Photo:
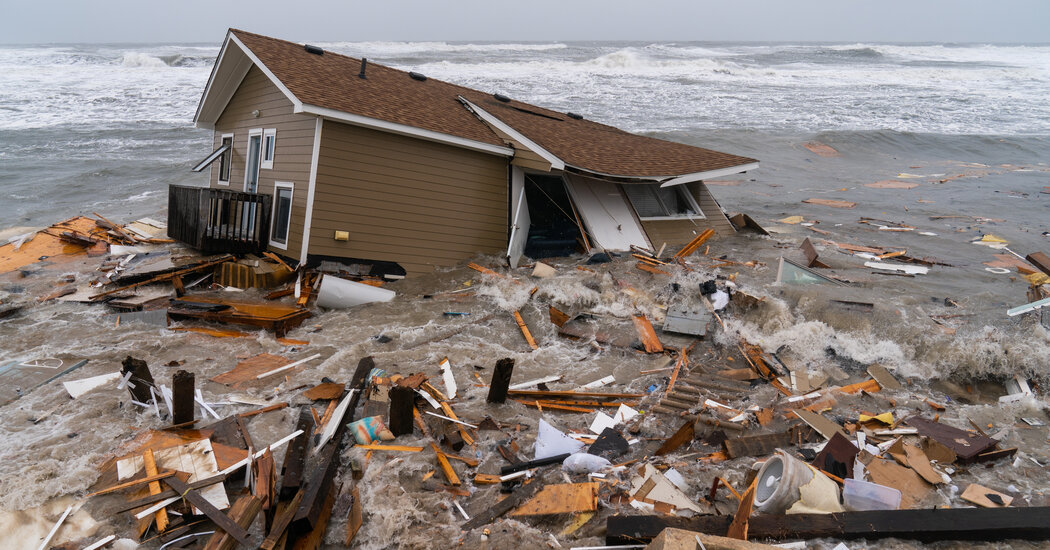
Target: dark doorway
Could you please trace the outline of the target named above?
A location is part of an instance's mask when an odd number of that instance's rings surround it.
[[[580,231],[567,189],[562,177],[525,174],[525,192],[531,222],[524,253],[531,258],[541,258],[567,256],[577,251],[580,247],[577,241]]]

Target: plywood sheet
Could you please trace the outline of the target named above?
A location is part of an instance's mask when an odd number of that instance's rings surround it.
[[[240,362],[231,370],[211,378],[212,381],[230,386],[239,389],[256,382],[257,376],[294,362],[281,356],[263,353]],[[284,371],[289,374],[302,368],[301,366]]]
[[[597,495],[598,483],[575,483],[544,486],[539,493],[516,509],[509,515],[518,516],[542,515],[587,512],[597,511]]]
[[[210,440],[203,439],[186,444],[155,451],[154,456],[158,470],[173,470],[189,473],[188,484],[218,475],[219,470]],[[218,483],[199,489],[200,494],[218,509],[224,509],[230,506],[223,483]],[[145,467],[142,455],[138,455],[117,461],[117,473],[120,480],[129,479]]]
[[[896,180],[882,180],[872,183],[865,184],[866,187],[882,189],[912,189],[921,185],[915,182],[908,182]]]

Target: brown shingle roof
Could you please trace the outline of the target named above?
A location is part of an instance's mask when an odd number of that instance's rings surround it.
[[[437,132],[493,145],[506,144],[457,100],[462,96],[510,126],[571,166],[601,174],[629,177],[664,177],[728,168],[756,162],[752,159],[634,134],[591,121],[573,119],[564,114],[516,101],[505,103],[496,100],[490,94],[430,78],[423,82],[412,79],[407,72],[368,62],[365,79],[358,78],[361,60],[326,51],[323,55],[308,54],[302,45],[238,30],[230,30],[302,103]]]

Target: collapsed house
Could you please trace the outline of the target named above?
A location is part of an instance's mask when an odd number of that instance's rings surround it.
[[[756,160],[630,133],[568,113],[563,113],[323,50],[319,48],[232,29],[227,34],[193,120],[197,126],[214,130],[214,151],[194,169],[211,169],[208,188],[171,186],[169,194],[169,235],[206,252],[272,252],[308,265],[333,259],[373,265],[373,273],[398,274],[427,272],[435,266],[450,266],[477,253],[502,254],[515,266],[521,256],[544,257],[596,250],[627,250],[633,245],[648,248],[684,244],[710,228],[724,234],[734,229],[702,181],[758,168]]]

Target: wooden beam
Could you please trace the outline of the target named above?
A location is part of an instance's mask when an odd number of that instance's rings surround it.
[[[178,493],[187,501],[203,513],[238,542],[247,546],[254,546],[247,531],[228,516],[219,510],[190,486],[176,477],[164,478],[164,482]]]
[[[229,517],[238,525],[247,531],[263,506],[262,500],[251,495],[243,495],[231,505]],[[237,539],[220,528],[215,530],[203,550],[232,550],[237,547]]]
[[[670,437],[664,442],[654,454],[657,456],[662,456],[673,452],[685,444],[692,440],[695,434],[695,418],[688,418],[684,424]]]
[[[389,411],[387,421],[387,425],[389,429],[394,436],[409,435],[413,434],[413,412],[415,404],[416,393],[412,388],[396,385],[389,390]]]
[[[1000,541],[1009,539],[1032,540],[1050,540],[1050,507],[1006,507],[1002,508],[951,508],[845,512],[829,514],[758,514],[749,519],[749,538],[770,540],[827,538],[844,539],[866,539],[897,538],[925,542],[948,541]],[[650,541],[665,528],[672,527],[712,534],[725,533],[732,519],[728,516],[702,516],[694,518],[677,518],[658,516],[611,516],[607,522],[606,544],[634,544]]]
[[[264,550],[274,550],[293,520],[297,510],[304,496],[304,490],[300,489],[294,496],[285,509],[275,519],[272,527],[266,538],[259,547]]]
[[[194,397],[195,374],[184,370],[179,370],[172,375],[172,404],[173,414],[172,423],[177,425],[192,422],[195,414]]]
[[[518,488],[508,496],[502,500],[489,507],[480,513],[475,515],[472,519],[461,525],[462,531],[469,531],[475,528],[488,524],[532,497],[543,486],[538,479],[533,481]]]
[[[290,442],[285,452],[284,460],[282,465],[280,499],[286,500],[294,496],[302,486],[303,474],[308,447],[311,439],[314,423],[311,406],[307,405],[301,408],[299,417],[296,427],[296,431],[302,430],[302,433]]]
[[[515,362],[513,358],[503,358],[498,361],[493,372],[486,401],[489,403],[505,403],[512,375]]]

